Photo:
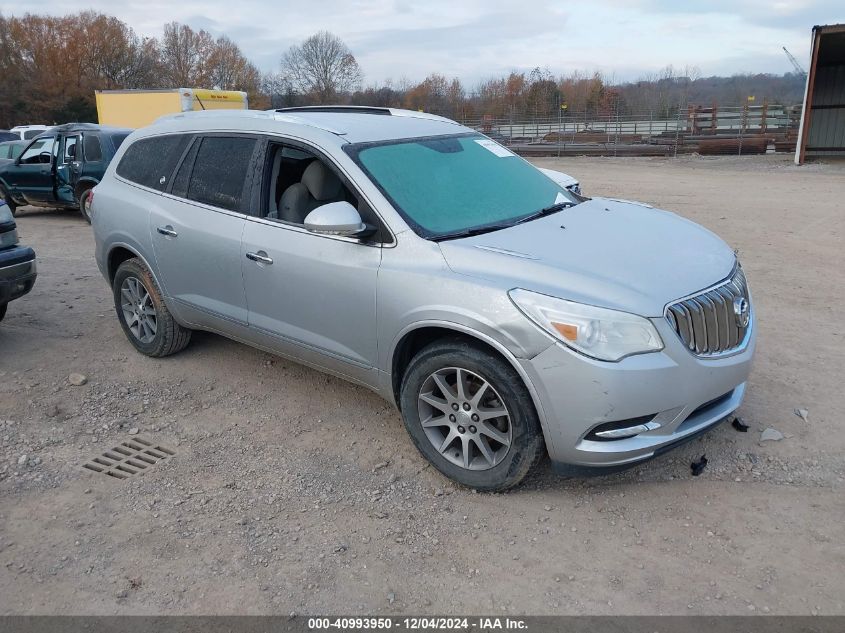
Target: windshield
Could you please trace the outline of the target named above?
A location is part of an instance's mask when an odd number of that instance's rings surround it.
[[[560,203],[575,204],[578,199],[529,163],[493,141],[479,134],[401,140],[384,143],[347,146],[347,150],[418,234],[430,238],[510,225],[541,210]]]

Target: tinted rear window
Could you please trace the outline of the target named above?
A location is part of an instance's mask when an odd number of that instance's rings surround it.
[[[102,160],[102,150],[99,137],[92,134],[86,134],[83,139],[84,156],[87,161],[98,161]]]
[[[117,174],[126,179],[135,183],[161,191],[165,189],[168,181],[189,139],[188,135],[170,135],[140,139],[133,143],[126,151],[116,169]]]
[[[256,143],[255,139],[240,137],[207,137],[202,140],[195,159],[186,198],[221,208],[236,211],[240,210],[243,191],[250,161]]]
[[[47,130],[37,129],[36,130],[32,130],[24,131],[24,140],[28,140],[34,138]]]
[[[122,133],[118,134],[114,134],[110,137],[115,151],[120,147],[129,134],[130,133]]]

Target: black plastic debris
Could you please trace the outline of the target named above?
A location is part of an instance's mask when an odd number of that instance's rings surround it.
[[[702,455],[698,461],[691,463],[691,472],[693,476],[699,476],[704,470],[708,462],[708,461],[705,455]]]
[[[748,431],[749,427],[750,426],[746,425],[741,417],[735,417],[732,422],[733,428],[739,432],[744,433]]]

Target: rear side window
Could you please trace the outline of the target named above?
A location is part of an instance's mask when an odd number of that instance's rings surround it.
[[[119,134],[115,134],[111,136],[111,140],[113,145],[114,151],[116,151],[127,137],[129,133],[121,133]]]
[[[100,140],[98,136],[91,134],[86,134],[83,139],[84,156],[87,161],[98,161],[102,160],[102,150]]]
[[[249,165],[256,143],[256,139],[241,137],[223,137],[213,136],[202,139],[196,154],[187,190],[187,198],[198,202],[233,211],[240,211]]]
[[[189,139],[188,135],[168,135],[141,139],[133,143],[126,151],[116,169],[117,174],[130,181],[162,192],[166,187],[169,179],[186,146]]]
[[[24,140],[28,140],[34,138],[45,131],[46,130],[38,129],[34,129],[36,130],[32,130],[24,131]]]

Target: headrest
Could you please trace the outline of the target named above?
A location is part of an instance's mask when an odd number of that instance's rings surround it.
[[[318,160],[314,160],[304,171],[301,181],[307,188],[310,193],[315,199],[320,201],[327,200],[337,197],[340,192],[341,184],[339,178]]]

